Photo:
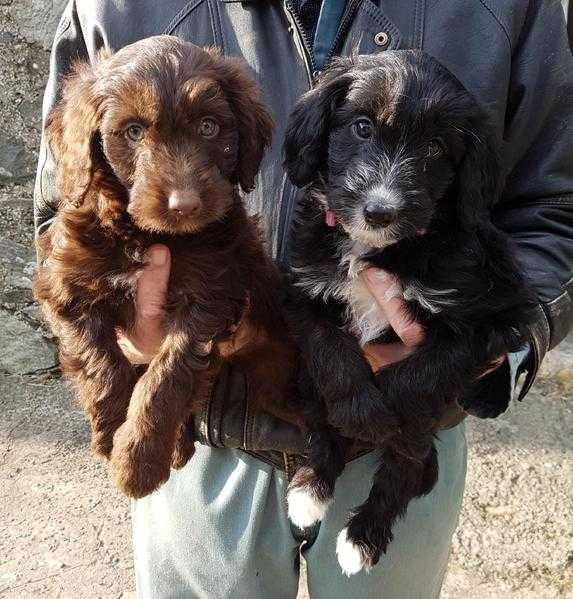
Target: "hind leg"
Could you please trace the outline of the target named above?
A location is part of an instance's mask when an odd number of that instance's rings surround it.
[[[192,424],[186,423],[181,425],[175,446],[171,463],[171,468],[178,470],[179,469],[183,468],[192,457],[195,451],[195,448],[192,436]]]
[[[392,529],[397,519],[404,516],[409,503],[413,498],[423,496],[431,491],[437,480],[438,472],[437,451],[432,443],[429,449],[426,459],[422,461],[415,461],[397,453],[392,449],[383,450],[382,461],[374,477],[372,487],[368,498],[355,512],[338,536],[336,549],[339,563],[344,574],[348,576],[370,568],[377,563],[382,553],[386,552],[388,546],[393,538]]]
[[[52,316],[51,323],[57,323],[59,340],[59,351],[62,370],[66,375],[74,380],[81,405],[89,418],[91,427],[91,445],[94,452],[108,460],[112,451],[114,434],[125,421],[131,396],[138,379],[137,373],[118,347],[112,315],[101,308],[94,308],[80,316],[78,313],[71,311],[64,315]]]
[[[288,486],[287,498],[289,519],[299,528],[307,528],[323,519],[333,498],[336,480],[344,468],[344,456],[341,439],[337,433],[327,425],[312,428],[310,446],[309,465],[299,468]]]
[[[308,465],[298,469],[288,487],[287,498],[289,519],[299,528],[307,528],[323,519],[333,497],[336,480],[343,470],[345,465],[342,437],[327,423],[327,413],[325,405],[314,391],[311,380],[303,373],[299,381],[299,392],[303,400],[302,408],[309,432],[309,456]]]

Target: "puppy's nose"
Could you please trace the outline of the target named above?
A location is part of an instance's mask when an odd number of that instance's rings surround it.
[[[191,215],[199,210],[201,206],[201,200],[198,193],[192,190],[175,190],[177,191],[172,191],[168,199],[168,209],[172,212],[182,215]]]
[[[389,207],[373,202],[368,202],[363,209],[365,221],[370,225],[375,226],[387,226],[396,220],[397,213],[395,208]]]

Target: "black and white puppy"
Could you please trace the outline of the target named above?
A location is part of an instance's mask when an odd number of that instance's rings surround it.
[[[434,439],[444,409],[455,400],[484,416],[495,416],[506,409],[508,393],[502,382],[504,370],[484,378],[479,377],[494,358],[523,347],[535,302],[519,272],[507,237],[490,223],[489,209],[499,197],[503,181],[498,146],[483,112],[458,80],[436,60],[419,51],[390,51],[376,55],[339,59],[316,86],[301,98],[291,117],[285,140],[285,164],[292,182],[305,189],[291,243],[290,262],[295,290],[289,307],[292,323],[302,354],[301,391],[311,438],[310,465],[297,471],[288,491],[289,517],[302,528],[322,519],[332,498],[336,479],[344,467],[342,436],[368,442],[380,449],[380,464],[368,499],[356,510],[338,539],[337,552],[343,571],[349,575],[371,567],[387,549],[396,519],[404,515],[410,500],[428,493],[437,481],[438,465]],[[371,265],[398,279],[390,294],[404,298],[409,314],[423,326],[426,338],[409,357],[373,375],[360,347],[367,342],[397,340],[380,308],[363,283],[360,272]]]

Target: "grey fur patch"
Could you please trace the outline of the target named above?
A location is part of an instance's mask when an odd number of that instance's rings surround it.
[[[297,286],[304,289],[312,298],[320,297],[324,300],[334,299],[346,303],[346,328],[357,336],[363,345],[378,338],[390,326],[387,317],[362,280],[359,275],[366,266],[362,258],[375,248],[362,242],[346,239],[341,242],[339,264],[334,278],[327,280],[323,271],[313,266],[292,269],[298,274]],[[415,301],[424,309],[435,315],[446,308],[455,304],[457,289],[434,289],[413,281],[404,289],[398,281],[387,293],[386,301],[393,297],[401,297],[407,301]]]
[[[445,308],[455,305],[456,301],[454,297],[457,292],[457,289],[448,289],[442,290],[426,287],[417,282],[412,282],[404,289],[403,296],[406,301],[415,301],[420,304],[423,308],[434,314],[441,312]]]

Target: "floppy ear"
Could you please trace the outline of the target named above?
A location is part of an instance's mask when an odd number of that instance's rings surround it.
[[[239,183],[244,192],[251,192],[255,186],[255,178],[259,170],[265,149],[269,146],[272,140],[273,126],[273,121],[263,101],[257,84],[247,73],[244,61],[237,59],[226,59],[220,67],[219,83],[232,107],[233,114],[237,122],[239,141],[239,147],[237,155],[237,162],[233,183]]]
[[[352,80],[349,70],[352,65],[348,62],[344,62],[329,70],[317,86],[301,96],[289,118],[284,140],[284,165],[291,181],[298,187],[302,187],[314,180],[327,162],[327,155],[328,135],[331,115],[337,103],[341,101],[346,94]]]
[[[484,124],[482,119],[482,125],[473,128],[471,133],[466,133],[466,154],[460,167],[457,183],[458,196],[457,201],[457,212],[460,223],[464,228],[471,229],[488,216],[488,211],[495,203],[501,194],[504,180],[503,169],[498,142],[489,124]]]
[[[56,188],[61,199],[77,207],[81,205],[90,185],[94,170],[94,163],[98,152],[96,136],[101,115],[102,100],[98,95],[95,88],[96,78],[95,67],[84,61],[75,64],[63,84],[62,98],[55,108],[49,113],[46,124],[47,139],[56,163]]]

